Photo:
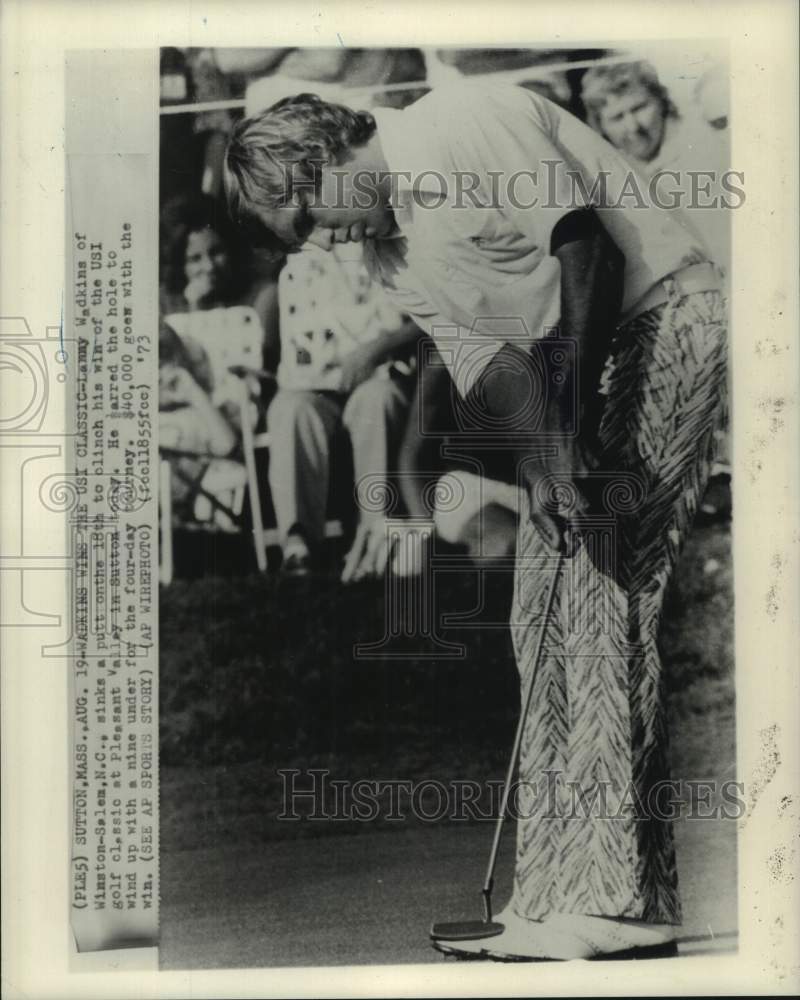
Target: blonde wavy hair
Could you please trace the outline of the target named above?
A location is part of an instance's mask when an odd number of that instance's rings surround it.
[[[231,219],[247,230],[251,241],[267,249],[281,250],[277,237],[264,229],[259,213],[290,204],[293,194],[293,186],[313,184],[315,191],[319,186],[319,172],[322,165],[335,160],[345,150],[365,144],[376,130],[375,118],[368,111],[355,111],[342,105],[325,102],[316,94],[305,93],[282,99],[265,111],[239,122],[233,130],[224,159],[223,178]]]
[[[643,61],[590,67],[584,75],[581,82],[581,98],[587,113],[587,123],[595,130],[602,133],[600,114],[610,96],[618,97],[639,89],[644,89],[661,103],[664,117],[678,117],[677,109],[671,100],[668,91],[660,82],[656,70],[649,62]]]

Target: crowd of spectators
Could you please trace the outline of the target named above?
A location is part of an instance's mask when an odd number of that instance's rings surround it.
[[[256,258],[230,223],[221,193],[221,154],[237,110],[214,108],[183,116],[162,134],[161,286],[160,297],[160,447],[171,468],[174,518],[230,529],[229,500],[246,486],[241,453],[242,420],[270,434],[269,461],[262,488],[270,494],[284,573],[307,574],[320,563],[334,490],[345,488],[344,530],[350,544],[341,569],[345,582],[384,571],[380,545],[383,520],[398,492],[391,487],[408,421],[415,419],[416,361],[422,333],[375,288],[352,245],[330,254],[311,248],[287,257]],[[501,69],[531,69],[532,78],[518,80],[579,115],[621,152],[643,178],[674,170],[683,184],[693,171],[727,168],[727,104],[722,73],[712,68],[696,81],[693,105],[679,109],[651,64],[644,61],[601,61],[595,66],[563,69],[563,53],[501,50]],[[498,53],[446,49],[432,68],[419,50],[341,50],[316,49],[167,50],[161,74],[183,72],[188,83],[172,97],[208,102],[238,96],[248,113],[303,88],[343,100],[344,88],[389,87],[372,101],[399,107],[416,99],[443,76],[492,72]],[[480,503],[488,507],[481,522],[494,537],[496,553],[514,551],[514,493],[507,488],[492,491],[505,474],[497,467],[488,471],[488,490],[470,473],[459,471],[464,507],[453,540],[477,549],[471,536]],[[259,346],[249,365],[215,370],[208,343],[230,335],[231,325],[250,322]],[[729,272],[728,220],[723,212],[687,213],[689,224],[702,233],[720,269]],[[186,169],[174,144],[187,119],[196,142],[184,148],[200,166]],[[359,506],[359,483],[381,501]],[[561,67],[546,77],[540,67],[561,58]],[[721,458],[727,462],[727,435],[721,443]],[[577,62],[588,53],[569,53]]]

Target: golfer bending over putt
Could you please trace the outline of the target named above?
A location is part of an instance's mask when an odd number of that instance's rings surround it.
[[[514,896],[497,919],[506,929],[491,940],[460,941],[451,950],[503,957],[567,959],[617,953],[670,954],[681,917],[672,829],[658,783],[667,778],[665,696],[656,638],[665,589],[707,481],[725,384],[726,322],[717,275],[705,249],[672,214],[646,205],[625,186],[630,168],[613,148],[581,122],[538,95],[510,85],[464,84],[435,90],[404,110],[351,111],[306,94],[290,98],[237,126],[226,154],[226,183],[232,215],[287,252],[304,244],[363,243],[365,260],[398,306],[432,336],[460,394],[513,434],[531,514],[520,519],[511,628],[523,687],[530,671],[538,633],[546,627],[544,651],[522,737],[519,778],[531,790],[529,810],[520,805]],[[537,343],[546,329],[557,325],[576,351],[546,352]],[[545,623],[544,606],[558,566],[553,612]],[[585,811],[572,811],[570,781],[583,797]],[[610,521],[614,530],[610,548],[601,544]]]

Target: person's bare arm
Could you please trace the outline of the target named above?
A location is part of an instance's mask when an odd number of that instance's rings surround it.
[[[397,477],[401,494],[408,514],[414,519],[406,525],[412,536],[394,549],[383,518],[361,519],[353,545],[346,559],[342,579],[345,584],[369,576],[381,576],[386,570],[406,576],[421,572],[426,556],[426,535],[420,531],[419,519],[424,519],[427,527],[433,514],[425,502],[426,489],[437,476],[430,471],[430,439],[421,433],[420,419],[434,420],[449,398],[449,377],[441,364],[432,366],[419,363],[415,390],[408,411],[405,433],[399,449],[397,464]],[[425,337],[413,323],[413,330],[407,326],[391,334],[396,343],[408,346],[408,336],[413,333],[413,340]],[[395,522],[394,535],[403,530]]]
[[[405,434],[398,457],[398,477],[401,493],[410,518],[403,526],[394,521],[391,539],[383,521],[361,522],[353,547],[348,555],[342,577],[343,582],[355,581],[366,576],[382,575],[387,570],[403,577],[423,572],[429,553],[433,512],[425,501],[426,489],[439,474],[430,470],[430,438],[421,432],[421,420],[438,423],[438,415],[449,403],[449,375],[441,364],[420,364],[415,395],[410,406]],[[394,546],[393,539],[401,535],[399,546]]]
[[[407,355],[411,346],[419,342],[424,335],[418,326],[409,318],[405,318],[397,328],[384,330],[376,342],[376,354],[379,359],[378,364]]]
[[[175,404],[190,407],[194,413],[198,422],[205,430],[209,454],[219,457],[227,457],[235,449],[237,442],[236,433],[224,416],[212,403],[208,394],[197,382],[186,368],[169,364],[160,368],[159,389],[159,406],[166,409]]]
[[[381,364],[409,354],[411,346],[425,335],[410,319],[404,319],[400,326],[392,329],[383,329],[375,339],[359,345],[343,357],[341,362],[342,376],[342,391],[349,393],[369,377]]]

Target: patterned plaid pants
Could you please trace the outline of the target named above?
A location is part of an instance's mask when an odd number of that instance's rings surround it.
[[[702,497],[713,457],[714,435],[722,419],[726,379],[727,332],[723,297],[717,292],[693,293],[680,299],[672,285],[670,301],[620,327],[605,375],[607,400],[600,427],[604,469],[612,470],[604,497],[605,520],[590,528],[578,553],[562,565],[552,616],[544,623],[544,605],[557,561],[526,516],[520,519],[511,628],[523,690],[531,668],[537,630],[546,627],[544,649],[522,743],[517,797],[517,858],[513,906],[520,916],[539,920],[554,912],[630,917],[656,923],[680,923],[681,915],[668,788],[658,783],[668,779],[664,681],[656,641],[665,589]]]

